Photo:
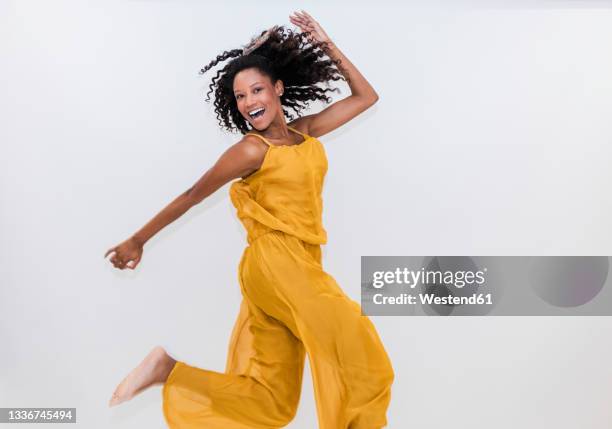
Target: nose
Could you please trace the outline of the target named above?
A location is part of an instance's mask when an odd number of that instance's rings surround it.
[[[251,93],[247,93],[244,97],[243,99],[245,104],[243,104],[249,108],[249,109],[257,107],[259,95],[257,94]]]
[[[246,101],[245,104],[247,106],[247,110],[250,110],[255,107],[255,100],[251,99],[252,98],[247,97],[245,101]]]

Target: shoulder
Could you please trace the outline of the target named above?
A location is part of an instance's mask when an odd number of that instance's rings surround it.
[[[248,175],[252,172],[260,167],[264,160],[267,150],[266,144],[258,138],[251,135],[243,135],[238,142],[233,144],[224,152],[215,165],[215,170],[222,172],[223,176],[234,177],[243,177]]]
[[[244,135],[227,150],[226,154],[231,162],[252,167],[256,167],[260,165],[265,156],[268,149],[267,145],[260,139],[252,135]]]
[[[261,138],[251,134],[246,135],[241,136],[243,137],[235,144],[242,146],[243,150],[250,151],[256,151],[261,148],[266,149],[268,145]]]
[[[255,136],[251,135],[244,135],[241,139],[232,146],[233,150],[238,153],[242,156],[254,160],[262,159],[260,158],[266,153],[267,149],[267,145],[259,138]]]

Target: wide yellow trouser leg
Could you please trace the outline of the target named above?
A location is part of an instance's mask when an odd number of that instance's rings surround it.
[[[307,352],[311,369],[320,429],[378,429],[387,425],[386,412],[389,404],[394,373],[390,361],[371,321],[361,314],[360,306],[344,293],[333,278],[322,269],[320,246],[309,244],[279,231],[272,231],[256,239],[245,250],[239,266],[240,287],[244,298],[231,340],[226,372],[222,374],[189,366],[178,361],[163,388],[164,413],[170,428],[221,428],[234,429],[283,427],[293,418],[299,401],[305,352]]]
[[[221,373],[191,366],[181,361],[177,362],[163,387],[162,393],[164,417],[170,429],[268,429],[284,427],[294,418],[300,398],[304,360],[304,349],[302,343],[282,324],[266,315],[243,298],[232,333],[225,372]]]

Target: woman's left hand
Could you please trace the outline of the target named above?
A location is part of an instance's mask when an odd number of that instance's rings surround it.
[[[294,12],[294,16],[290,15],[289,18],[292,23],[297,26],[304,32],[310,32],[309,38],[312,42],[313,40],[319,42],[331,42],[330,38],[325,32],[317,21],[306,12],[302,10],[301,12]]]

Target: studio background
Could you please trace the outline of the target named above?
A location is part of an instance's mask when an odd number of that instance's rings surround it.
[[[103,256],[106,250],[127,238],[199,178],[238,137],[220,130],[211,105],[203,101],[214,71],[200,77],[197,71],[223,51],[239,47],[273,24],[291,25],[287,17],[293,10],[306,9],[379,92],[380,102],[350,123],[321,138],[330,161],[324,194],[324,223],[330,238],[324,249],[324,267],[354,300],[360,299],[360,256],[365,255],[612,255],[610,188],[612,88],[612,15],[609,2],[501,1],[258,2],[138,1],[81,2],[0,1],[0,113],[3,121],[0,130],[0,407],[77,407],[77,428],[164,428],[159,386],[114,409],[106,408],[115,386],[158,343],[176,358],[201,367],[222,372],[240,298],[236,268],[247,240],[224,187],[148,242],[136,271],[117,271]],[[388,428],[496,427],[608,428],[612,417],[611,319],[603,317],[372,317],[394,365],[396,373]],[[310,372],[307,365],[300,409],[290,429],[317,428]],[[335,101],[349,95],[349,87],[341,82]]]

